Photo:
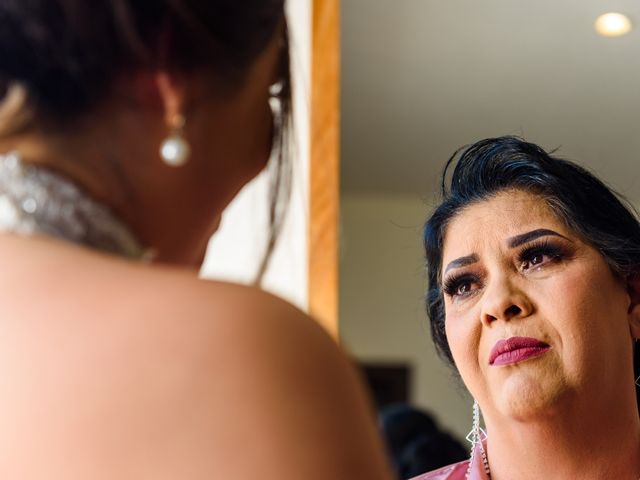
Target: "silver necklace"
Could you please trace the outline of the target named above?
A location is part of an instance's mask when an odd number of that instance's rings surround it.
[[[132,232],[109,208],[96,201],[70,180],[48,169],[23,163],[17,151],[0,155],[0,231],[9,232],[25,235],[43,234],[130,258],[145,260],[149,254]]]

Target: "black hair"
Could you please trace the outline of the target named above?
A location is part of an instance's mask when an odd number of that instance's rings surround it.
[[[450,434],[440,428],[432,416],[428,413],[405,404],[391,404],[382,409],[379,416],[379,421],[383,436],[396,473],[399,479],[408,479],[453,463],[463,461],[468,457],[468,453],[464,446]]]
[[[447,223],[464,208],[506,190],[515,189],[531,192],[543,198],[558,218],[601,253],[614,274],[624,282],[640,270],[640,225],[633,207],[622,197],[584,168],[570,161],[552,156],[538,146],[513,136],[507,136],[482,140],[457,152],[447,162],[442,177],[441,202],[427,221],[424,231],[424,244],[426,252],[428,287],[426,302],[433,340],[440,355],[453,365],[453,358],[446,338],[444,304],[441,275],[443,242]],[[636,349],[634,364],[636,372],[640,363]],[[447,183],[447,172],[453,166],[453,173]]]
[[[31,103],[44,113],[67,117],[72,113],[85,111],[106,94],[116,76],[129,69],[162,67],[175,71],[189,71],[197,69],[209,69],[224,82],[239,86],[247,69],[268,44],[277,30],[284,22],[284,0],[135,0],[3,0],[0,4],[0,83],[6,85],[17,80],[27,87]]]

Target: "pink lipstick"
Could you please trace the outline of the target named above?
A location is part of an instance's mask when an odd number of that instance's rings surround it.
[[[547,352],[551,347],[546,343],[534,338],[526,337],[512,337],[505,340],[498,340],[491,351],[489,359],[489,364],[495,366],[515,364],[531,358],[539,356]]]

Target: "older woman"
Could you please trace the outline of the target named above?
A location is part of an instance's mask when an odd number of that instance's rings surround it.
[[[640,427],[634,377],[634,343],[640,336],[640,224],[627,206],[598,179],[574,163],[552,157],[537,146],[512,137],[483,140],[461,152],[447,188],[443,186],[444,199],[427,222],[425,233],[429,280],[428,305],[433,338],[442,355],[455,366],[475,401],[471,460],[417,477],[422,480],[486,479],[501,480],[605,479],[634,480],[640,478]],[[487,431],[480,429],[480,411]]]
[[[265,166],[275,145],[273,172],[286,172],[285,137],[289,123],[289,57],[283,0],[1,0],[0,7],[0,325],[0,478],[29,480],[185,479],[267,480],[389,478],[365,396],[349,362],[316,323],[291,306],[253,287],[198,280],[198,265],[224,208],[239,190]],[[273,233],[278,230],[281,195],[275,192]],[[277,178],[273,185],[286,185],[286,176]]]

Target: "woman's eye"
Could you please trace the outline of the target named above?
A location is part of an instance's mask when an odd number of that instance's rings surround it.
[[[449,296],[453,298],[467,296],[471,294],[479,287],[479,281],[474,275],[464,275],[458,278],[454,277],[446,280],[444,284],[444,292]]]
[[[540,254],[535,254],[531,259],[530,264],[533,265],[537,265],[543,263],[544,259],[544,255]]]
[[[550,263],[554,263],[562,259],[562,252],[560,249],[553,247],[545,247],[544,249],[536,248],[525,250],[520,256],[521,267],[523,271],[529,270],[535,267],[540,267]]]
[[[545,263],[545,255],[538,253],[523,261],[522,264],[522,269],[524,270],[528,270],[532,268],[533,267],[539,266]]]

